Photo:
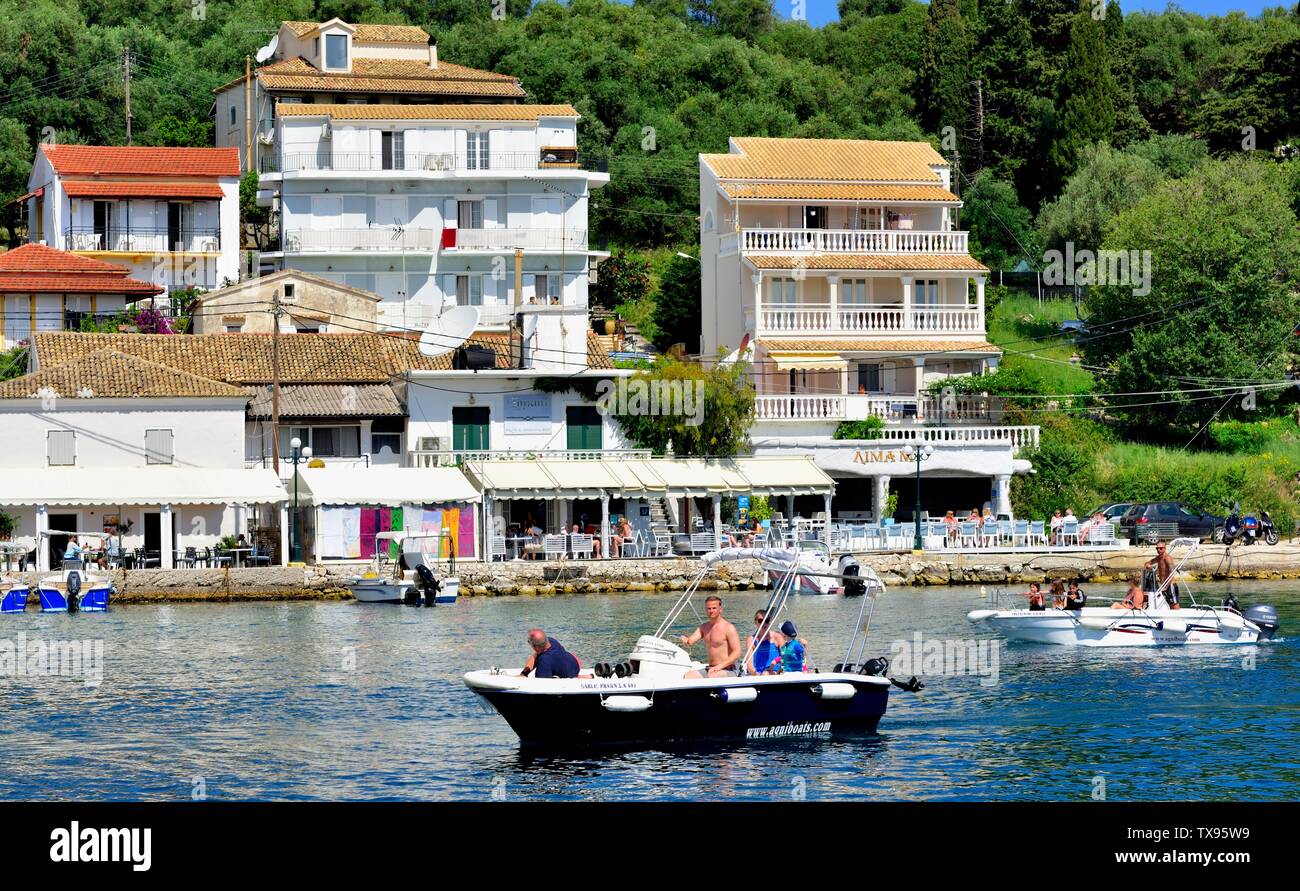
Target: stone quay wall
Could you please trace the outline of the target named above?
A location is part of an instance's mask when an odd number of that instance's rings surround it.
[[[1149,546],[1114,550],[1061,552],[876,553],[856,555],[859,562],[874,569],[888,587],[1020,584],[1058,578],[1095,583],[1121,583],[1155,553]],[[700,568],[699,560],[679,557],[594,561],[459,563],[457,569],[463,596],[543,596],[592,593],[659,592],[683,590]],[[343,580],[359,571],[359,566],[344,566],[114,571],[109,574],[118,590],[118,604],[187,601],[344,600],[351,598]],[[1193,579],[1300,579],[1300,542],[1286,542],[1274,547],[1258,544],[1249,547],[1204,545],[1185,567]],[[716,565],[700,586],[705,591],[750,590],[766,586],[765,574],[757,561],[743,560]],[[41,573],[11,574],[34,587]]]

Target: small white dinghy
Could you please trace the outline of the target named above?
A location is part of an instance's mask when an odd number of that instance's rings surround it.
[[[968,621],[985,623],[1011,639],[1040,643],[1099,647],[1207,644],[1252,644],[1272,638],[1278,629],[1277,611],[1270,605],[1255,605],[1243,613],[1231,595],[1219,607],[1196,603],[1180,571],[1200,543],[1196,539],[1180,538],[1170,544],[1168,549],[1187,548],[1167,583],[1148,593],[1148,606],[1141,609],[1086,606],[1078,610],[978,609],[968,613]],[[1177,609],[1170,603],[1169,590],[1174,584],[1191,602]]]
[[[370,570],[348,578],[346,584],[357,601],[364,603],[388,603],[432,606],[436,604],[454,604],[458,597],[459,581],[455,574],[455,557],[452,539],[446,534],[413,533],[390,531],[376,534],[375,552]],[[439,563],[444,541],[449,543],[446,571]],[[401,556],[396,560],[391,559],[390,548],[395,545]]]

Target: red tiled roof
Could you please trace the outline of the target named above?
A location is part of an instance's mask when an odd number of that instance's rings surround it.
[[[40,148],[59,175],[138,175],[216,177],[241,175],[238,148],[115,147],[110,146],[58,145],[41,144]]]
[[[161,286],[128,277],[126,268],[110,263],[83,257],[43,245],[28,244],[0,255],[0,293],[97,293],[120,294],[155,294],[165,290]]]
[[[65,182],[65,191],[69,197],[81,198],[90,197],[107,197],[208,198],[219,199],[223,197],[222,187],[216,183],[95,182]]]

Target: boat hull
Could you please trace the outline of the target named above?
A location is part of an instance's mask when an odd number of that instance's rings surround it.
[[[7,613],[20,613],[25,611],[27,606],[29,590],[26,586],[16,585],[9,588],[0,599],[0,614]]]
[[[98,586],[82,590],[79,595],[78,612],[107,612],[111,590],[111,586]],[[42,585],[38,588],[41,612],[66,612],[68,607],[66,592],[58,588]]]
[[[370,582],[363,580],[347,584],[349,589],[356,600],[363,603],[402,603],[405,592],[414,587],[410,583],[402,584],[377,580]]]
[[[652,686],[640,681],[590,678],[566,680],[530,679],[515,687],[492,684],[488,671],[466,674],[466,683],[501,714],[525,745],[609,745],[698,740],[751,740],[820,735],[843,731],[873,732],[887,707],[889,682],[885,679],[843,674],[808,674],[685,681],[672,686]],[[820,697],[813,688],[832,684],[843,698]]]
[[[1080,611],[1056,610],[977,610],[967,615],[972,621],[984,623],[1010,639],[1047,644],[1102,647],[1163,646],[1253,644],[1260,640],[1260,628],[1236,614],[1222,609],[1191,608],[1178,610],[1165,609],[1140,612],[1102,608],[1086,608]]]

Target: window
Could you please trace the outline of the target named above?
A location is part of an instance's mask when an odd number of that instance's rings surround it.
[[[226,324],[224,327],[225,333],[237,334],[242,332],[242,324]]]
[[[774,278],[769,281],[768,302],[774,306],[793,306],[796,302],[796,281],[791,278]]]
[[[879,363],[858,363],[856,387],[858,392],[872,393],[881,391],[881,367]]]
[[[482,306],[483,302],[483,277],[478,275],[457,275],[456,280],[456,303],[461,306],[468,305]]]
[[[313,452],[313,457],[329,458],[333,457],[354,458],[360,456],[360,426],[315,426],[313,427],[281,427],[281,454],[287,456],[291,454],[290,442],[293,437],[299,438],[304,446],[310,446]]]
[[[467,450],[476,451],[484,451],[490,449],[490,432],[489,428],[490,412],[489,407],[452,407],[453,436],[452,449],[459,451]]]
[[[914,294],[914,303],[918,306],[938,304],[938,282],[934,280],[917,280],[913,282]]]
[[[580,405],[566,407],[566,422],[567,448],[571,450],[602,450],[602,420],[597,408],[593,406]]]
[[[286,300],[290,300],[294,298],[295,294],[295,285],[292,283],[287,283],[283,285],[283,298]]]
[[[534,276],[535,295],[538,304],[549,304],[553,299],[563,302],[563,292],[561,275],[557,273],[541,273]]]
[[[306,323],[298,322],[295,327],[295,333],[302,334],[321,334],[325,327],[319,323]]]
[[[839,286],[839,302],[843,305],[865,305],[869,303],[870,289],[867,279],[842,279]]]
[[[150,465],[159,464],[172,464],[174,457],[174,434],[172,429],[146,429],[145,434],[145,445],[146,463]]]
[[[804,228],[811,229],[823,229],[827,228],[827,208],[823,206],[805,206],[803,211],[804,219]]]
[[[381,164],[383,170],[405,170],[404,155],[404,131],[385,131],[381,133]]]
[[[326,36],[326,50],[325,67],[329,69],[348,69],[348,39],[347,35],[330,34]]]
[[[457,204],[458,227],[464,229],[483,229],[483,202],[478,200],[459,200]]]
[[[467,152],[466,165],[468,169],[489,169],[490,165],[489,142],[489,132],[467,132]]]
[[[237,109],[233,104],[230,108],[230,125],[234,127],[237,123]]]
[[[49,430],[47,434],[47,448],[48,462],[50,466],[73,466],[76,462],[76,436],[74,431],[60,430]]]

